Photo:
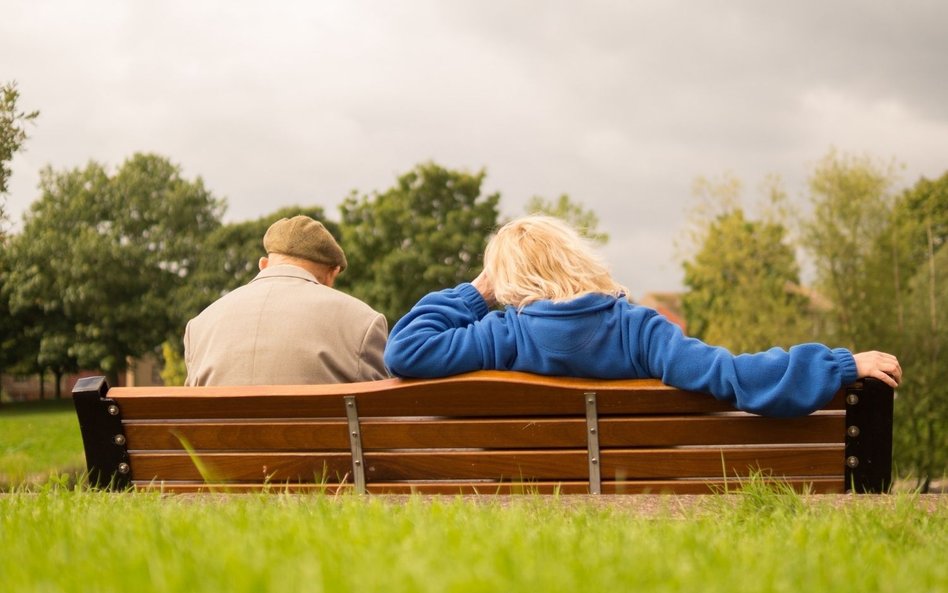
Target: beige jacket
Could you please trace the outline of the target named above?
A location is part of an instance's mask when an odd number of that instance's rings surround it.
[[[360,300],[321,284],[308,272],[295,265],[273,265],[263,270],[249,283],[231,292],[212,304],[187,324],[184,339],[185,359],[188,372],[186,385],[314,384],[354,382],[381,379],[388,377],[382,358],[387,335],[386,319]]]

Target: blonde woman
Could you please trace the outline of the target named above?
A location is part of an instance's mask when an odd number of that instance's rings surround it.
[[[626,289],[615,281],[596,253],[571,227],[554,217],[530,216],[506,223],[489,242],[484,255],[484,270],[474,281],[424,296],[393,328],[383,356],[391,373],[404,377],[437,377],[484,369],[523,371],[546,375],[603,378],[656,378],[681,389],[707,392],[743,410],[774,416],[804,415],[822,407],[840,387],[862,377],[876,377],[895,387],[902,376],[896,357],[876,351],[853,355],[849,350],[811,343],[753,354],[733,355],[728,351],[685,336],[678,327],[653,310],[629,303]],[[489,312],[496,303],[504,306],[503,310]]]

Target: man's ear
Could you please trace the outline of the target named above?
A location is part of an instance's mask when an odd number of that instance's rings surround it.
[[[259,259],[258,263],[258,267],[261,271],[265,269],[266,269],[269,264],[269,260],[268,257],[264,256]]]
[[[332,288],[336,279],[341,272],[341,266],[336,266],[327,270],[325,285]]]

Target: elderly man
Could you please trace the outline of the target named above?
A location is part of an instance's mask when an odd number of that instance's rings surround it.
[[[229,293],[212,304],[187,324],[184,341],[188,385],[312,384],[352,382],[381,379],[388,376],[382,358],[387,335],[385,317],[361,301],[332,288],[337,275],[348,265],[343,250],[321,223],[303,215],[276,221],[265,234],[263,242],[267,255],[259,260],[260,272],[251,282]]]

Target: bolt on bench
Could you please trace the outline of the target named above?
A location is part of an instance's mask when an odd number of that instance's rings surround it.
[[[96,487],[151,489],[173,492],[301,491],[454,494],[561,493],[565,494],[712,493],[735,487],[753,473],[813,492],[886,492],[891,480],[892,389],[880,381],[866,379],[840,390],[826,408],[805,417],[785,419],[766,418],[737,411],[709,395],[680,391],[653,380],[609,381],[546,377],[514,372],[482,371],[438,380],[390,380],[340,385],[110,388],[103,377],[82,378],[73,391],[91,482]]]

